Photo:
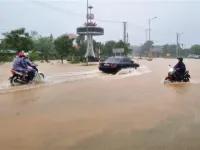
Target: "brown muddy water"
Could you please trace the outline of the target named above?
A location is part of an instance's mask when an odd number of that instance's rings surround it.
[[[118,75],[106,75],[99,72],[96,66],[85,67],[80,65],[40,64],[40,68],[46,75],[45,83],[11,88],[7,79],[10,75],[10,64],[0,65],[0,150],[200,150],[200,67],[199,69],[200,60],[195,60],[189,59],[185,61],[192,77],[191,83],[183,84],[174,84],[164,85],[163,80],[167,73],[169,64],[175,64],[176,60],[155,59],[151,62],[145,61],[140,61],[141,67],[137,71],[133,70],[122,70]]]

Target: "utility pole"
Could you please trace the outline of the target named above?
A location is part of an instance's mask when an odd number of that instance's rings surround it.
[[[151,39],[150,35],[151,37],[151,26],[150,28],[151,19],[149,19],[149,42]]]
[[[127,35],[126,30],[127,26],[127,22],[123,22],[123,40],[125,44],[127,42],[126,37],[126,33]]]
[[[149,30],[148,28],[149,32],[149,42],[151,39],[151,22],[152,20],[158,18],[156,17],[152,17],[154,18],[149,18],[148,23],[149,21]]]
[[[145,31],[146,37],[146,42],[148,39],[148,30],[150,29],[146,29]]]
[[[89,5],[88,2],[89,4],[88,0],[87,1],[87,50],[88,48],[89,43],[88,40],[88,18],[89,20],[88,15],[88,9]],[[88,57],[86,57],[86,65],[88,65]]]
[[[130,42],[129,41],[129,37],[127,32],[127,36],[126,43]]]
[[[179,33],[177,33],[176,36],[177,43],[176,50],[176,57],[178,57],[179,44]]]

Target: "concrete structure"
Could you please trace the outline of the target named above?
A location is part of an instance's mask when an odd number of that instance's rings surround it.
[[[87,46],[87,50],[85,56],[86,57],[91,56],[95,57],[93,45],[93,36],[97,36],[105,34],[104,33],[104,29],[100,27],[97,27],[97,24],[91,20],[95,19],[94,18],[94,14],[91,13],[91,9],[94,7],[90,6],[89,9],[90,9],[90,13],[87,15],[87,19],[89,19],[89,22],[84,24],[84,26],[82,27],[77,28],[77,34],[82,36],[86,36],[87,34],[87,41],[88,39]]]

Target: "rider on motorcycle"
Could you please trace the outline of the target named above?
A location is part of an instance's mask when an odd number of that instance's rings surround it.
[[[184,63],[183,62],[183,58],[181,57],[176,58],[178,59],[178,63],[174,66],[175,71],[176,70],[175,74],[179,77],[180,77],[184,76],[185,70],[186,72],[186,67]]]
[[[29,72],[33,73],[32,74],[32,76],[30,78],[31,81],[33,79],[35,74],[37,70],[36,65],[31,62],[29,58],[29,53],[24,53],[25,58],[24,56],[24,63],[27,65],[28,71]]]
[[[28,69],[26,63],[24,61],[24,54],[20,52],[15,58],[13,62],[13,70],[18,71],[23,73],[24,79],[26,77],[28,73]]]

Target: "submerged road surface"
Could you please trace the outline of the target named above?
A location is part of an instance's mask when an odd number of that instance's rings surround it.
[[[142,67],[136,71],[130,70],[124,70],[115,76],[111,75],[105,75],[99,72],[96,66],[88,67],[69,65],[41,65],[41,66],[48,78],[46,83],[37,85],[23,87],[10,88],[7,79],[10,74],[5,72],[9,69],[9,65],[1,65],[0,86],[0,150],[179,150],[200,150],[200,144],[200,79],[199,60],[185,60],[186,63],[192,77],[191,83],[183,84],[176,84],[164,85],[163,80],[167,73],[169,64],[175,64],[176,60],[155,59],[151,62],[145,61],[140,61]]]

